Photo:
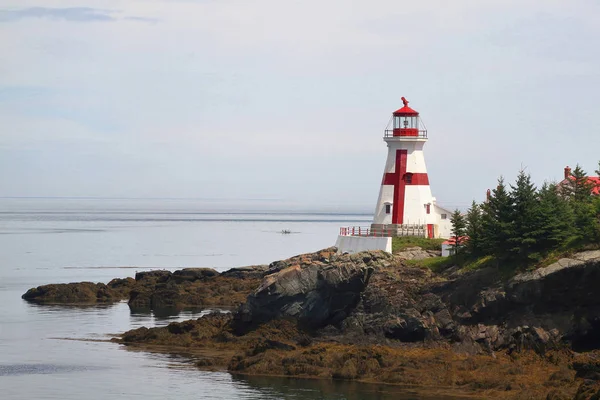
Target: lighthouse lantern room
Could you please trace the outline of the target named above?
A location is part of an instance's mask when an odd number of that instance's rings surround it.
[[[385,133],[385,137],[417,137],[421,136],[427,138],[427,133],[425,129],[421,129],[420,124],[419,113],[408,106],[408,102],[403,96],[402,98],[404,103],[403,107],[395,111],[392,116],[393,124],[393,129],[386,129]]]

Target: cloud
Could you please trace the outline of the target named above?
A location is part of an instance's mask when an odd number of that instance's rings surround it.
[[[120,20],[126,20],[142,22],[157,22],[158,20],[154,18],[150,18],[135,16],[117,17],[117,11],[85,7],[52,8],[42,7],[32,7],[28,8],[13,10],[0,10],[0,22],[9,22],[32,18],[69,21],[74,22],[110,22]]]
[[[84,7],[58,8],[32,7],[18,10],[4,10],[0,11],[0,22],[6,22],[15,21],[28,18],[44,18],[56,20],[61,20],[82,22],[91,21],[113,21],[117,19],[111,15],[114,14],[110,11]]]

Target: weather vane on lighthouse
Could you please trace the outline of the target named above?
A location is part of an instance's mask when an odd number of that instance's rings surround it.
[[[391,121],[384,132],[384,140],[389,148],[372,225],[367,230],[352,228],[342,228],[336,245],[341,252],[354,252],[373,249],[391,250],[391,236],[418,236],[430,238],[446,238],[451,236],[450,211],[439,206],[432,195],[424,155],[423,148],[428,139],[427,131],[422,123],[418,112],[408,106],[409,102],[405,97],[401,97],[403,107],[393,112]]]

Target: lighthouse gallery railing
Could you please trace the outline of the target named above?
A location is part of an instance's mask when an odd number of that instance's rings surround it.
[[[427,138],[427,130],[420,130],[418,131],[418,135],[414,136],[394,136],[393,134],[394,130],[392,129],[386,129],[384,132],[384,138],[398,137],[399,138]]]
[[[351,227],[340,227],[340,236],[365,236],[378,237],[401,236],[426,236],[427,228],[425,224],[403,224],[390,228],[385,227],[375,229],[368,227],[353,226]]]

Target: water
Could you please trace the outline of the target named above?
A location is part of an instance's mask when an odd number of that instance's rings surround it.
[[[132,313],[125,302],[104,306],[47,306],[30,304],[19,298],[28,288],[47,283],[87,281],[106,282],[115,277],[133,276],[136,271],[153,268],[212,267],[221,271],[236,266],[262,264],[333,245],[340,225],[368,225],[370,215],[353,214],[264,212],[256,209],[261,206],[254,204],[237,213],[215,207],[214,203],[166,200],[145,201],[134,200],[0,199],[0,399],[104,399],[109,398],[180,399],[409,399],[424,398],[399,388],[338,382],[233,376],[225,372],[204,372],[192,367],[189,356],[160,354],[128,350],[105,340],[118,333],[141,326],[160,326],[176,321],[198,317],[208,310],[186,311],[174,316]],[[291,230],[293,234],[280,234],[283,229]]]

